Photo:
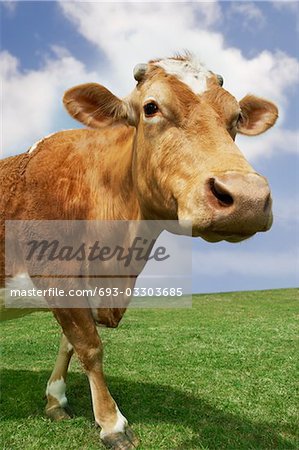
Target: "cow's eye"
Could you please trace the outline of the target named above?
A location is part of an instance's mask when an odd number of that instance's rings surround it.
[[[145,104],[143,108],[144,110],[145,116],[148,117],[154,116],[159,110],[159,109],[156,103],[154,102],[150,102],[146,104]]]

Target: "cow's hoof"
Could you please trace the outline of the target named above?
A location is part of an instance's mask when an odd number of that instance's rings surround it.
[[[137,437],[134,434],[131,428],[130,427],[126,427],[125,431],[123,432],[112,433],[102,438],[102,441],[106,448],[114,450],[132,450],[138,447],[139,441]]]
[[[54,421],[64,420],[71,419],[72,415],[70,410],[68,407],[64,407],[58,406],[57,407],[53,407],[45,410],[45,413],[47,417]]]

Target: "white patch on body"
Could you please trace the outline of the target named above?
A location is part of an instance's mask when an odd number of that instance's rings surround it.
[[[9,281],[6,286],[7,288],[12,289],[23,289],[27,290],[31,289],[35,286],[34,285],[28,273],[26,272],[16,274],[13,278],[12,277]]]
[[[100,297],[102,296],[96,294],[95,296],[88,296],[88,301],[90,309],[91,308],[94,319],[96,319],[98,318],[98,314],[97,312],[98,308],[101,308],[103,303],[103,297]],[[90,287],[90,285],[88,285],[87,289],[95,290],[94,289],[94,287]]]
[[[162,68],[167,73],[176,76],[179,80],[183,82],[191,88],[193,92],[197,94],[201,94],[207,90],[207,80],[211,75],[210,71],[199,61],[195,58],[190,57],[192,58],[184,60],[172,59],[167,59],[154,63],[157,66]]]
[[[98,312],[98,308],[91,308],[92,315],[95,322],[96,327],[105,328],[106,328],[108,327],[104,324],[99,323],[98,321],[100,320]]]
[[[30,291],[33,294],[33,288],[37,289],[32,280],[27,272],[23,272],[17,274],[6,282],[5,294],[5,303],[7,307],[12,308],[30,308],[34,309],[43,308],[48,308],[47,302],[43,296],[35,295],[29,295]],[[14,291],[20,291],[21,295],[16,295]]]
[[[31,153],[38,148],[39,145],[44,141],[57,133],[57,132],[53,133],[52,133],[46,136],[38,141],[33,145],[29,148],[28,153]]]
[[[65,407],[67,404],[67,399],[65,395],[66,388],[66,384],[62,376],[61,378],[52,382],[48,383],[46,391],[46,395],[50,395],[56,399],[59,402],[60,406]]]
[[[122,414],[119,410],[117,406],[116,405],[116,410],[117,418],[116,422],[112,429],[110,430],[105,431],[104,429],[101,430],[100,435],[101,439],[102,439],[106,436],[113,433],[124,432],[125,429],[128,424],[128,422],[127,420]]]
[[[96,308],[92,308],[91,306],[91,310],[92,314],[94,320],[97,321],[98,319],[98,309]]]
[[[68,342],[67,347],[67,351],[70,352],[73,350],[73,346]]]

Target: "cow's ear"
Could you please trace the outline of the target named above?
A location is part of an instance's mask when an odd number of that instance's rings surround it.
[[[96,83],[89,83],[76,86],[65,92],[63,99],[64,105],[71,116],[82,123],[93,128],[97,128],[113,124],[120,123],[129,124],[130,120],[129,115],[129,108],[127,104],[117,97],[104,87]]]
[[[239,133],[246,135],[256,135],[260,134],[264,132],[274,125],[278,117],[278,109],[273,103],[261,98],[251,95],[247,95],[239,102],[241,109],[241,120],[239,120],[237,128]]]

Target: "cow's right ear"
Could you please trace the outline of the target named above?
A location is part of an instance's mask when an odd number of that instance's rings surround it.
[[[123,101],[117,97],[104,87],[96,83],[88,83],[80,85],[74,87],[65,92],[63,99],[64,105],[71,116],[82,123],[93,128],[98,128],[117,123],[130,124],[129,111],[129,106]]]

